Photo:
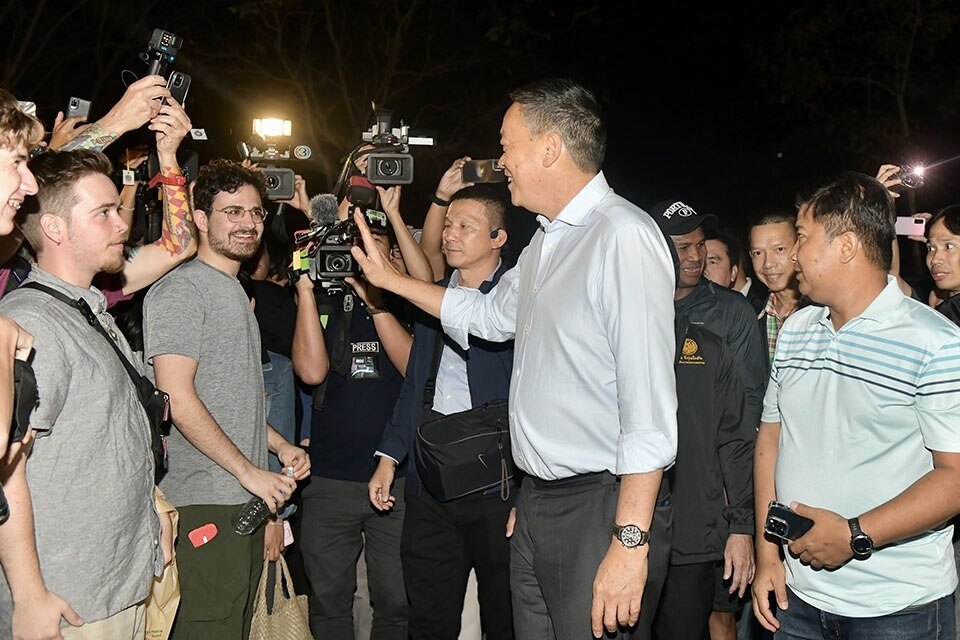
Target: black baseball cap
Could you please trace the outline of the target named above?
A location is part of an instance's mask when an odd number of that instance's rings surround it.
[[[700,215],[693,208],[679,200],[665,200],[653,206],[649,212],[663,233],[669,236],[677,236],[684,235],[693,231],[703,225],[705,231],[716,228],[719,222],[717,217],[712,214]]]

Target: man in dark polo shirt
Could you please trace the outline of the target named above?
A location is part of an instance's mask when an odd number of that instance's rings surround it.
[[[401,390],[412,338],[377,289],[358,280],[353,293],[334,299],[333,311],[325,320],[324,340],[331,367],[324,382],[322,401],[316,398],[311,427],[310,449],[313,476],[303,495],[301,542],[305,570],[311,585],[310,624],[314,637],[335,640],[354,640],[353,601],[356,588],[356,563],[362,551],[365,555],[373,614],[372,638],[388,640],[407,640],[407,605],[400,559],[400,538],[404,512],[402,500],[392,513],[379,513],[371,509],[367,499],[366,483],[376,466],[374,454]],[[374,240],[384,255],[389,256],[392,243],[385,226],[371,222],[375,229]]]

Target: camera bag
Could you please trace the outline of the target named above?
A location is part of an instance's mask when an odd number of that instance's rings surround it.
[[[155,473],[158,479],[167,468],[165,432],[169,433],[169,395],[155,387],[149,378],[140,374],[118,347],[115,341],[101,325],[96,315],[84,299],[80,298],[75,300],[50,287],[33,281],[23,284],[20,288],[29,288],[43,292],[80,311],[90,326],[99,332],[113,349],[130,378],[147,417],[150,429],[151,447],[155,464]]]
[[[518,473],[512,458],[507,400],[495,400],[469,410],[423,421],[417,432],[414,452],[416,465],[423,485],[432,496],[440,501],[447,501],[500,486],[500,498],[505,502],[510,496],[511,481]],[[442,333],[438,333],[430,376],[426,383],[423,398],[423,415],[427,416],[432,409],[443,344]]]

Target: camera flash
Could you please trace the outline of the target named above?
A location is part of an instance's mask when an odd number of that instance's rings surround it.
[[[924,173],[924,167],[922,166],[918,166],[914,168],[913,172],[915,175],[922,176]]]

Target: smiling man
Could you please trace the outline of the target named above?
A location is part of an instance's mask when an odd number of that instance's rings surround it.
[[[539,214],[540,229],[516,264],[489,293],[463,287],[448,289],[401,276],[378,254],[353,250],[368,280],[407,298],[442,321],[443,329],[461,349],[469,349],[468,333],[493,342],[516,338],[509,411],[514,460],[528,475],[518,501],[516,523],[511,542],[511,584],[515,637],[577,640],[608,631],[622,638],[635,625],[634,638],[648,638],[669,554],[670,501],[661,492],[662,471],[676,456],[676,394],[673,364],[675,346],[673,320],[674,275],[667,244],[647,214],[612,191],[601,170],[606,146],[606,132],[595,95],[568,79],[541,80],[514,92],[500,130],[503,165],[513,204]],[[362,219],[357,219],[365,238],[369,236]]]
[[[786,319],[801,306],[801,297],[795,272],[795,266],[790,257],[790,252],[796,241],[795,216],[788,214],[767,214],[751,226],[749,234],[749,255],[758,278],[770,290],[765,308],[757,315],[761,330],[764,335],[768,358],[771,364],[779,333]]]
[[[956,427],[960,396],[955,364],[960,350],[960,330],[932,309],[904,295],[888,271],[891,263],[895,213],[892,198],[882,184],[866,175],[849,173],[819,190],[801,206],[797,220],[797,242],[789,255],[797,269],[800,292],[824,306],[802,308],[786,321],[776,349],[755,453],[755,502],[760,515],[772,499],[790,505],[801,515],[813,520],[812,528],[785,548],[776,538],[765,537],[758,517],[757,570],[753,586],[754,611],[763,626],[785,640],[819,637],[841,637],[853,640],[905,640],[955,637],[953,592],[958,582],[948,522],[960,511],[960,439]],[[770,594],[774,593],[778,610],[770,610]]]
[[[168,498],[180,511],[180,528],[184,534],[213,522],[219,532],[208,543],[197,545],[189,535],[181,535],[177,549],[182,599],[172,638],[234,639],[248,636],[254,593],[264,557],[276,560],[282,547],[282,528],[271,523],[248,537],[235,534],[231,519],[253,495],[261,498],[274,510],[290,498],[296,485],[294,478],[267,471],[267,448],[300,480],[309,475],[309,461],[303,450],[291,444],[266,424],[259,330],[248,298],[236,277],[241,263],[256,253],[263,230],[265,186],[262,173],[219,159],[202,168],[194,187],[194,217],[199,235],[198,257],[178,267],[153,286],[144,300],[144,357],[152,365],[157,385],[170,394],[172,420],[176,428],[169,437],[169,468],[160,485]]]

